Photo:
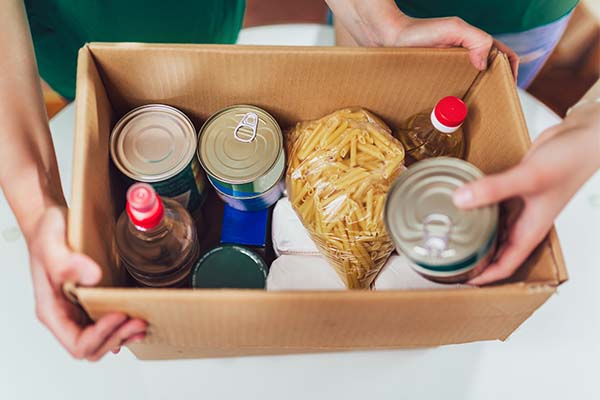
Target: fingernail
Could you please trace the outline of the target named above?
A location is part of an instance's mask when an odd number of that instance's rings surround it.
[[[473,195],[472,191],[467,188],[458,188],[453,194],[453,201],[456,206],[461,207],[467,206],[473,202]]]
[[[480,68],[481,70],[485,70],[487,67],[487,60],[485,59],[480,62]]]

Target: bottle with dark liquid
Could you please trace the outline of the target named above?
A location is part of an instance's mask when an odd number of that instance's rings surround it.
[[[399,139],[404,146],[407,154],[413,161],[417,161],[432,157],[447,156],[459,158],[463,158],[465,150],[465,139],[461,126],[467,115],[467,107],[461,99],[453,96],[447,96],[440,100],[430,114],[425,113],[417,114],[408,119],[404,127],[399,134]]]
[[[188,212],[177,202],[167,198],[161,199],[150,185],[143,183],[136,183],[130,187],[127,193],[127,202],[126,209],[120,217],[117,223],[115,236],[118,254],[122,264],[139,286],[160,288],[167,287],[183,287],[190,286],[190,273],[200,254],[199,241],[194,223]]]

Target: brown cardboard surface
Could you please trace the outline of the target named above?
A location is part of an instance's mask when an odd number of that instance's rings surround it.
[[[501,172],[518,163],[525,154],[531,143],[527,130],[522,110],[518,101],[507,101],[507,97],[511,99],[518,99],[515,85],[506,56],[500,53],[492,62],[488,70],[479,77],[477,84],[473,86],[465,99],[469,108],[469,114],[464,126],[469,135],[467,159],[488,174]],[[549,282],[557,284],[563,281],[564,261],[562,257],[559,243],[555,234],[551,234],[536,250],[510,281]]]
[[[436,346],[443,344],[505,338],[525,319],[554,292],[554,287],[544,286],[533,288],[519,284],[485,289],[469,289],[445,291],[387,292],[374,292],[352,291],[340,296],[338,292],[280,292],[217,290],[212,291],[125,289],[79,289],[78,298],[96,317],[110,311],[122,311],[149,321],[152,329],[145,346],[161,346],[165,344],[182,349],[192,348],[200,352],[229,354],[237,348],[245,354],[255,353],[260,349],[335,349]],[[150,358],[154,355],[142,346],[134,349],[141,357]]]
[[[110,157],[107,151],[113,113],[89,49],[85,47],[80,50],[78,59],[76,112],[75,131],[74,147],[72,181],[72,186],[77,192],[71,199],[68,217],[68,241],[73,248],[90,256],[103,268],[103,276],[102,285],[110,286],[119,282],[119,275],[113,267],[112,241],[106,239],[112,237],[116,215],[112,206],[112,188],[110,180]]]
[[[555,291],[555,285],[567,278],[556,235],[551,234],[518,275],[509,284],[468,290],[393,292],[320,292],[268,293],[263,291],[225,290],[157,290],[108,287],[124,286],[123,276],[115,266],[112,235],[116,218],[123,205],[123,187],[109,161],[108,140],[112,124],[131,108],[148,103],[166,103],[184,110],[199,128],[202,121],[218,109],[238,102],[262,106],[276,117],[284,129],[299,120],[319,117],[338,108],[360,104],[383,118],[393,129],[413,113],[429,109],[441,97],[449,94],[463,96],[468,89],[469,123],[464,127],[470,138],[468,159],[487,172],[499,172],[517,163],[529,147],[528,135],[506,58],[497,56],[488,71],[472,86],[478,72],[471,67],[466,52],[459,50],[307,48],[236,46],[93,44],[81,49],[78,70],[77,117],[72,196],[68,233],[69,241],[74,249],[88,254],[103,266],[105,277],[101,288],[76,288],[73,293],[94,319],[109,311],[120,311],[149,320],[152,331],[143,344],[132,347],[137,356],[144,359],[272,354],[351,349],[419,347],[505,338]]]
[[[555,228],[553,227],[548,236],[549,243],[557,270],[557,274],[559,283],[562,283],[568,280],[568,273],[566,267],[566,265],[562,251],[557,233]]]
[[[369,49],[301,47],[150,45],[119,45],[92,44],[90,47],[113,106],[119,116],[136,106],[153,101],[176,105],[192,117],[197,126],[215,111],[233,104],[248,103],[263,107],[275,116],[284,129],[300,120],[317,118],[339,108],[356,105],[372,110],[394,127],[413,114],[428,109],[441,93],[462,96],[477,74],[462,50],[446,50],[441,60],[438,53],[420,49]]]

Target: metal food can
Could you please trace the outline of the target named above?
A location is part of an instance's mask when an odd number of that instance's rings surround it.
[[[110,141],[110,151],[113,162],[120,171],[131,180],[151,184],[159,195],[171,198],[177,201],[193,213],[203,205],[206,197],[206,181],[196,156],[197,137],[194,125],[184,113],[173,107],[159,104],[151,104],[139,107],[129,112],[119,120],[112,131]]]
[[[221,198],[232,207],[241,210],[257,210],[270,207],[281,197],[284,189],[283,179],[285,171],[285,153],[283,149],[283,137],[281,129],[276,120],[266,111],[257,107],[248,105],[235,105],[219,111],[207,120],[200,131],[198,142],[198,157],[211,183]]]
[[[405,255],[411,262],[412,267],[419,273],[430,280],[445,283],[464,282],[480,274],[491,261],[496,248],[499,213],[498,206],[494,205],[470,210],[461,210],[454,205],[452,198],[454,190],[466,183],[482,177],[483,173],[470,163],[456,158],[440,157],[418,162],[402,173],[389,190],[384,211],[384,219],[387,230],[395,244],[397,250]]]

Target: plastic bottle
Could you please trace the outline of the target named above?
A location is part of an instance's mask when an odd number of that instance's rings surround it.
[[[190,271],[199,258],[200,251],[197,233],[193,220],[187,211],[177,202],[167,198],[161,199],[150,185],[143,183],[136,183],[130,187],[127,193],[127,202],[126,209],[120,217],[117,223],[115,236],[118,254],[121,262],[139,286],[150,287],[181,287],[190,286]]]
[[[417,114],[408,119],[404,127],[399,134],[399,138],[405,148],[407,154],[414,162],[427,158],[445,156],[463,158],[465,150],[465,139],[461,126],[467,115],[467,107],[461,99],[453,96],[447,96],[440,100],[430,114],[425,113]]]

